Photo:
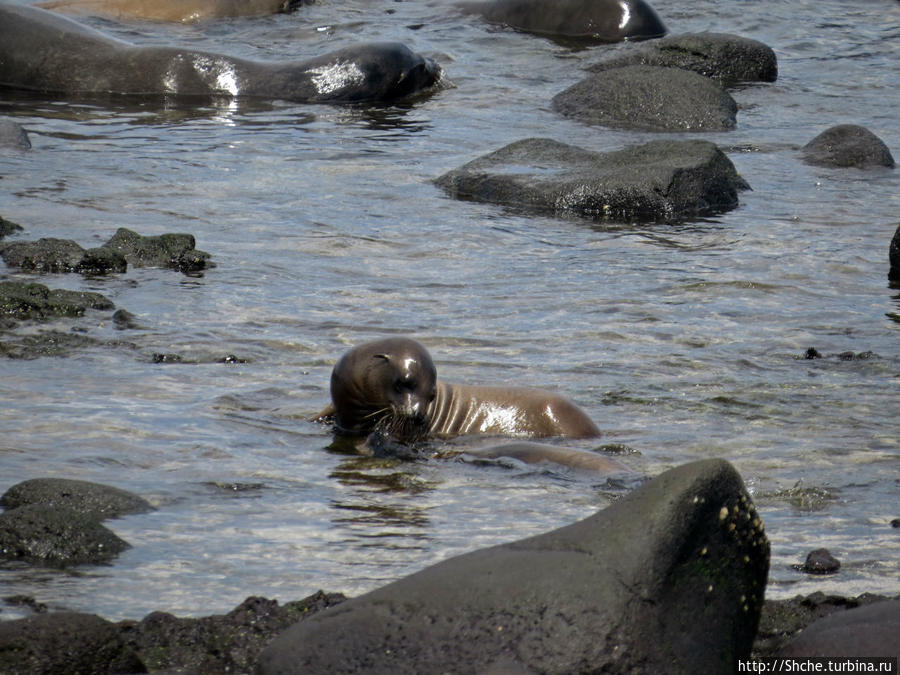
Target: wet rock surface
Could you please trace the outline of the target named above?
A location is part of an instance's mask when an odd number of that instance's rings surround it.
[[[895,167],[894,159],[885,143],[876,135],[864,127],[852,124],[842,124],[830,128],[818,135],[801,149],[801,159],[809,165],[843,168],[853,167],[863,169],[879,167]]]
[[[261,673],[292,672],[482,672],[494,668],[524,672],[564,673],[615,670],[619,672],[728,672],[737,658],[749,656],[758,621],[768,569],[768,544],[760,521],[739,476],[726,461],[710,460],[688,464],[664,473],[592,517],[553,532],[453,558],[317,615],[283,632],[261,653]]]
[[[515,142],[444,174],[434,182],[455,198],[486,202],[567,216],[616,221],[677,221],[691,216],[711,214],[734,209],[738,204],[738,192],[749,187],[718,147],[706,141],[657,141],[608,153],[592,152],[549,139],[532,138]]]
[[[721,85],[711,79],[688,70],[642,65],[632,65],[598,72],[577,83],[555,96],[552,101],[553,109],[564,116],[589,124],[615,128],[655,131],[724,131],[734,129],[736,122],[737,104]]]
[[[748,82],[776,82],[778,72],[777,59],[773,49],[761,42],[733,34],[703,32],[670,36],[637,45],[629,45],[588,68],[592,73],[630,65],[641,65],[678,68],[691,71],[717,81],[725,88]]]

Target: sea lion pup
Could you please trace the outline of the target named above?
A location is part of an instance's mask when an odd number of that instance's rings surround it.
[[[276,99],[305,103],[342,103],[392,100],[430,88],[437,83],[442,70],[436,63],[413,52],[400,43],[378,43],[348,47],[308,61],[262,62],[174,47],[138,46],[116,39],[66,17],[31,6],[0,3],[0,87],[65,95],[120,95],[200,97],[246,97]]]
[[[336,433],[358,439],[357,450],[369,454],[387,454],[402,457],[415,457],[405,445],[430,437],[445,439],[465,435],[510,436],[520,438],[564,437],[587,438],[600,436],[600,431],[591,419],[573,403],[558,395],[544,390],[524,387],[490,387],[459,385],[436,380],[436,369],[429,353],[419,342],[408,338],[395,337],[362,344],[351,349],[340,358],[332,371],[331,382],[332,403],[313,419],[333,418]],[[572,468],[608,474],[632,472],[629,468],[614,459],[587,450],[523,441],[495,445],[465,447],[449,452],[487,459],[511,458],[531,464],[551,462]]]
[[[304,0],[45,0],[34,5],[49,10],[73,14],[88,14],[118,19],[140,19],[169,22],[190,22],[218,18],[263,15],[290,11],[302,4]]]
[[[394,337],[362,344],[346,352],[334,366],[330,384],[332,403],[319,416],[333,415],[336,431],[360,437],[378,429],[386,431],[399,441],[414,441],[427,435],[446,438],[467,434],[498,435],[518,437],[559,437],[584,438],[600,436],[600,431],[590,418],[572,402],[551,392],[526,387],[492,387],[457,385],[437,380],[436,369],[429,353],[419,342],[408,338]]]

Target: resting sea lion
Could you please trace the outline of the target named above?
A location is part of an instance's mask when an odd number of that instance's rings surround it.
[[[216,18],[261,15],[289,11],[302,2],[302,0],[47,0],[36,4],[44,9],[79,14],[91,14],[119,19],[127,18],[177,22],[188,22]]]
[[[90,94],[172,95],[188,97],[250,97],[287,100],[304,103],[382,101],[403,97],[433,86],[440,76],[440,66],[397,43],[378,43],[345,48],[311,60],[295,62],[261,62],[173,47],[140,47],[118,40],[72,20],[35,7],[0,3],[0,87],[67,95]]]
[[[469,2],[462,5],[463,10],[482,15],[488,22],[504,25],[525,32],[556,38],[565,38],[591,42],[617,42],[627,40],[639,40],[662,37],[667,31],[660,18],[649,4],[643,0],[556,0],[550,3],[543,0],[490,0],[486,2]]]
[[[544,390],[520,387],[488,387],[451,384],[437,380],[435,366],[428,352],[420,343],[408,338],[389,338],[360,345],[345,353],[334,367],[331,378],[332,403],[318,417],[332,416],[337,432],[357,436],[366,436],[377,429],[403,442],[411,442],[426,436],[445,438],[467,434],[499,435],[517,437],[559,437],[584,438],[600,436],[599,429],[581,409],[563,397]]]

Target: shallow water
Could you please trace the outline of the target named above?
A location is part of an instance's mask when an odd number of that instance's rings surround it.
[[[117,331],[105,313],[75,323],[88,336],[106,342],[62,357],[0,361],[0,491],[26,478],[56,475],[116,485],[149,498],[159,510],[106,523],[134,546],[109,566],[59,571],[7,565],[0,570],[1,595],[28,594],[52,607],[94,612],[113,619],[138,618],[159,609],[186,616],[228,611],[250,594],[292,601],[322,588],[355,595],[461,552],[545,531],[593,513],[624,492],[624,487],[576,472],[448,461],[395,462],[352,457],[329,451],[329,430],[306,420],[327,402],[330,366],[350,345],[391,334],[413,334],[431,349],[442,378],[464,382],[545,386],[577,400],[601,426],[605,443],[627,447],[622,462],[651,475],[696,458],[723,457],[735,463],[759,506],[773,547],[768,598],[818,591],[900,593],[900,534],[889,523],[900,515],[900,451],[898,447],[900,292],[887,284],[887,249],[900,213],[900,170],[818,169],[799,163],[797,149],[830,125],[864,124],[900,155],[896,102],[900,6],[897,2],[653,3],[672,33],[708,30],[741,34],[772,45],[779,58],[779,80],[732,92],[741,107],[736,131],[702,136],[720,144],[752,187],[736,210],[718,217],[676,225],[608,225],[515,213],[495,206],[449,200],[429,180],[490,150],[528,136],[547,136],[595,150],[611,150],[657,136],[584,126],[551,112],[550,97],[582,78],[581,67],[615,46],[573,51],[540,38],[487,27],[445,2],[323,1],[290,15],[173,26],[93,20],[94,25],[137,43],[179,42],[255,58],[305,58],[357,40],[397,39],[441,62],[454,86],[412,104],[373,108],[272,104],[162,107],[152,102],[58,102],[0,95],[0,111],[28,128],[34,148],[28,154],[0,155],[0,215],[27,227],[20,239],[60,237],[98,246],[122,225],[146,235],[190,231],[218,265],[199,278],[152,268],[100,279],[54,274],[38,279],[49,286],[99,291],[138,317],[140,329]],[[823,545],[843,562],[837,576],[808,578],[790,568]],[[68,323],[25,327],[22,331],[71,330]],[[154,354],[180,354],[182,363],[154,363]],[[841,360],[843,352],[872,353],[867,359]],[[31,278],[0,266],[0,278]],[[0,618],[16,618],[21,610],[4,606]],[[811,346],[825,358],[802,359]],[[220,363],[230,353],[246,363]]]

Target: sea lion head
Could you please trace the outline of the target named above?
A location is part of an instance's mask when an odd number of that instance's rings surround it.
[[[342,356],[333,369],[330,386],[334,412],[335,430],[352,435],[365,435],[377,430],[404,442],[410,442],[422,437],[428,429],[428,408],[436,394],[436,369],[428,351],[419,343],[409,338],[388,338],[356,346]]]
[[[434,60],[422,56],[400,43],[370,43],[347,47],[309,62],[308,72],[316,89],[315,99],[322,101],[334,100],[351,101],[386,101],[404,97],[428,89],[437,83],[441,77],[442,69]]]

